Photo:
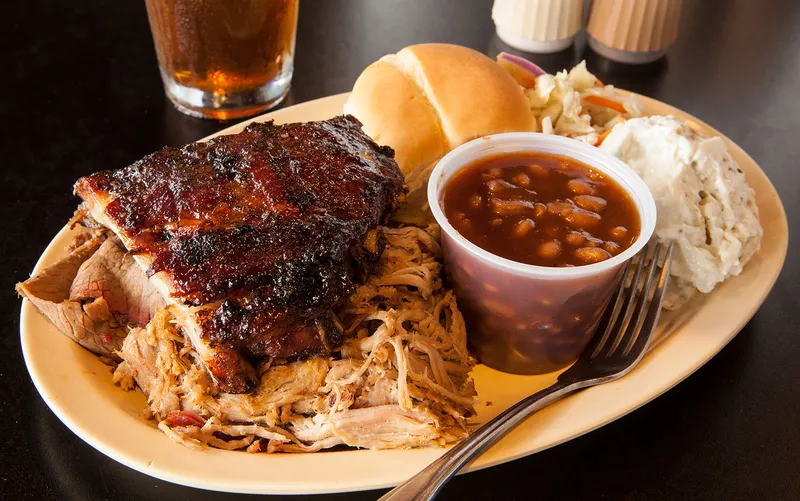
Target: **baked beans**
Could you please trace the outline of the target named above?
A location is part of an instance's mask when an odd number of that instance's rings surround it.
[[[580,266],[606,260],[630,247],[639,235],[640,219],[636,206],[628,193],[609,177],[576,160],[561,156],[532,152],[500,155],[483,159],[465,168],[450,179],[444,188],[443,205],[447,220],[468,240],[496,255],[522,263],[544,266]]]

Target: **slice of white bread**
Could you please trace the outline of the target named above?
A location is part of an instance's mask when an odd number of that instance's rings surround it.
[[[469,48],[446,44],[421,44],[407,47],[372,64],[360,75],[345,106],[345,112],[354,115],[363,123],[365,132],[380,144],[390,145],[395,151],[398,164],[405,175],[410,192],[409,201],[426,198],[414,192],[424,188],[431,171],[439,159],[452,149],[472,139],[495,133],[529,131],[534,129],[534,120],[522,89],[506,71],[490,58]]]

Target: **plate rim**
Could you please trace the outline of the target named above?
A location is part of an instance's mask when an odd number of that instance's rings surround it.
[[[28,322],[32,315],[40,315],[28,300],[23,300],[20,312],[20,341],[27,370],[37,390],[51,411],[74,433],[85,442],[108,457],[130,468],[150,476],[181,485],[215,491],[260,494],[301,494],[347,492],[383,488],[396,484],[399,479],[385,479],[355,483],[284,485],[262,483],[240,484],[226,483],[224,479],[215,481],[201,475],[189,476],[170,471],[167,465],[155,467],[131,457],[113,443],[104,441],[81,423],[60,403],[36,365],[30,344],[36,339],[35,334],[25,334],[31,331]],[[694,127],[704,128],[721,136],[760,171],[772,193],[779,209],[780,220],[777,225],[782,229],[782,248],[778,254],[771,255],[773,262],[770,269],[774,271],[761,297],[751,303],[751,308],[746,315],[741,316],[736,328],[727,333],[713,352],[694,366],[689,366],[675,373],[670,384],[661,387],[645,399],[639,398],[635,404],[608,414],[607,418],[598,421],[592,426],[584,428],[575,433],[565,435],[543,447],[484,461],[478,461],[465,471],[475,471],[518,459],[560,444],[595,430],[632,412],[668,391],[704,365],[728,344],[752,318],[771,292],[783,268],[788,249],[788,222],[784,206],[771,180],[750,155],[721,132],[693,116],[668,104],[648,97],[618,89],[620,93],[634,95],[645,104],[645,109],[655,106],[675,112]],[[307,108],[312,110],[330,103],[344,100],[350,93],[346,92],[305,102],[258,116],[232,126],[200,140],[204,141],[225,134],[236,133],[251,123],[264,121],[274,118],[278,120],[284,115],[305,113]],[[56,234],[39,257],[32,273],[39,272],[52,253],[54,245],[70,231],[66,225]],[[441,453],[441,449],[416,449],[422,458],[428,456],[432,460]],[[372,450],[341,451],[345,453],[366,454]],[[165,444],[181,448],[164,436]],[[327,455],[340,453],[323,452]],[[773,261],[779,256],[779,263]],[[391,453],[400,451],[381,451]]]

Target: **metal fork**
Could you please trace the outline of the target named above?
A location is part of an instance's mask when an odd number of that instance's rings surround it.
[[[659,318],[662,303],[668,280],[673,244],[666,246],[659,243],[648,247],[637,255],[638,263],[628,263],[619,287],[605,311],[598,328],[587,347],[575,363],[559,376],[556,383],[522,400],[487,423],[420,472],[382,497],[379,501],[433,500],[451,477],[474,457],[534,413],[574,392],[621,378],[630,372],[646,353]]]

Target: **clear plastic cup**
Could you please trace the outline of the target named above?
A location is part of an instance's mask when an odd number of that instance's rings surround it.
[[[467,323],[468,340],[472,353],[483,363],[498,370],[520,374],[542,374],[560,369],[574,362],[588,343],[613,292],[621,278],[625,263],[641,250],[651,238],[656,225],[656,206],[650,190],[637,174],[621,161],[597,148],[569,138],[537,133],[507,133],[476,139],[453,150],[440,161],[433,171],[428,184],[428,197],[433,215],[440,226],[445,265],[451,285],[455,289],[458,303]],[[628,249],[602,262],[578,267],[545,267],[519,263],[495,255],[479,247],[460,235],[446,219],[441,203],[446,182],[461,169],[483,158],[517,152],[539,152],[569,157],[607,175],[629,193],[638,210],[641,226],[639,237]]]

